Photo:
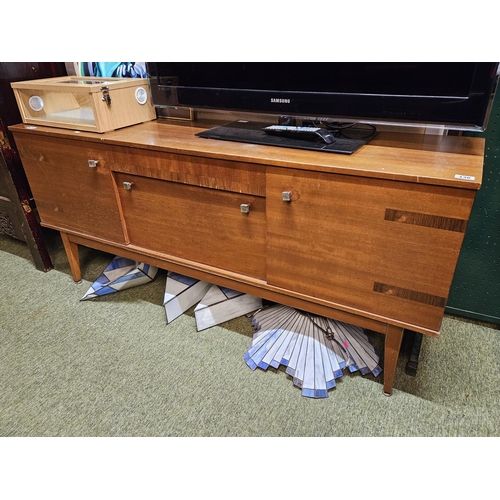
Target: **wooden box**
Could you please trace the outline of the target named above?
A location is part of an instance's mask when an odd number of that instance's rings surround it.
[[[152,104],[147,79],[123,78],[107,78],[69,76],[11,83],[19,108],[23,122],[27,124],[42,125],[101,133],[156,119],[156,111]]]

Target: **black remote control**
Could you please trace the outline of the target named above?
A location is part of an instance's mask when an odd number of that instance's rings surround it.
[[[334,136],[327,130],[321,127],[299,126],[277,125],[270,125],[262,129],[267,133],[273,135],[287,137],[301,140],[316,141],[321,141],[327,144],[331,144],[335,142]]]

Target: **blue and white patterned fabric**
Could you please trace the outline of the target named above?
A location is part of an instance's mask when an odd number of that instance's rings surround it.
[[[204,296],[211,286],[209,283],[180,274],[168,271],[167,275],[164,299],[164,304],[167,320],[167,324],[171,322],[200,301]]]
[[[198,331],[214,326],[257,310],[262,307],[262,299],[248,294],[224,287],[215,285],[211,285],[208,291],[195,308],[194,311],[197,328]]]
[[[303,396],[314,398],[328,398],[328,391],[336,386],[335,380],[342,376],[342,369],[347,368],[350,372],[359,371],[362,375],[371,374],[378,377],[382,370],[379,364],[379,356],[362,328],[319,316],[296,310],[287,306],[275,305],[257,311],[252,317],[252,324],[257,331],[244,357],[245,362],[253,370],[259,368],[265,370],[269,367],[277,368],[281,365],[286,367],[286,373],[292,377],[293,384],[301,389]]]
[[[85,300],[113,293],[128,288],[137,286],[151,282],[156,276],[159,268],[122,257],[116,256],[85,294],[80,300]]]

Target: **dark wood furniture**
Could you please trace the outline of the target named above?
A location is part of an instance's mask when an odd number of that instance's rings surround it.
[[[64,63],[0,62],[0,234],[5,234],[26,242],[32,256],[36,268],[42,271],[48,271],[53,267],[43,234],[33,198],[15,143],[8,127],[21,121],[21,117],[13,91],[10,85],[13,81],[34,79],[55,76],[61,76],[66,74]]]
[[[155,121],[100,135],[53,128],[18,125],[12,127],[44,226],[60,231],[75,280],[81,280],[77,246],[84,245],[178,272],[385,334],[384,367],[384,393],[391,394],[403,331],[407,329],[438,337],[451,282],[474,198],[482,177],[484,140],[475,138],[383,133],[352,155],[331,154],[196,138],[200,125],[162,123]]]

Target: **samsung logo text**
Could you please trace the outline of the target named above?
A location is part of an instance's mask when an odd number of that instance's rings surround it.
[[[288,104],[292,101],[290,99],[280,98],[271,98],[271,103],[284,103]]]

